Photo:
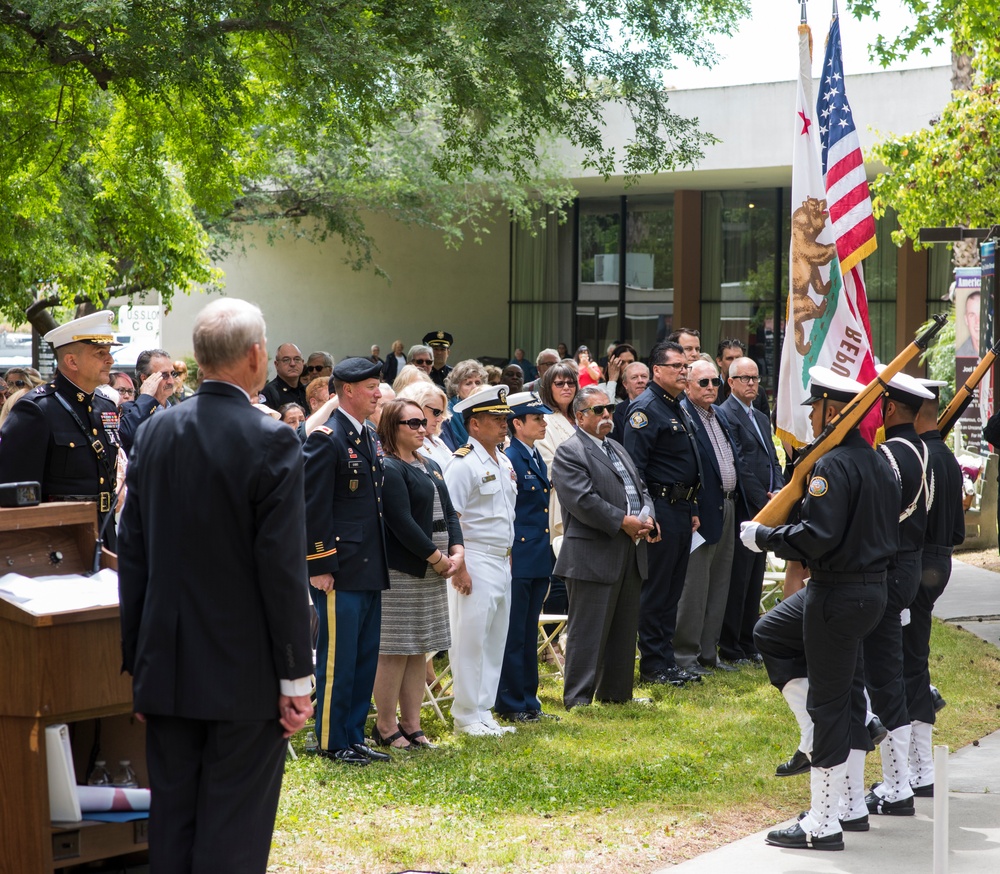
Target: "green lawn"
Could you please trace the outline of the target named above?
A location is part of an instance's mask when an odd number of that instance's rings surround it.
[[[773,768],[795,750],[798,730],[779,693],[768,684],[763,669],[745,668],[738,673],[717,673],[694,688],[638,687],[636,693],[653,698],[652,705],[596,706],[563,713],[560,682],[548,679],[542,689],[545,709],[563,716],[562,721],[526,726],[503,738],[455,738],[437,718],[425,717],[426,734],[441,741],[440,750],[398,756],[391,764],[352,769],[302,754],[300,736],[294,744],[301,757],[287,766],[269,870],[382,874],[410,869],[455,872],[649,872],[792,816],[807,804],[808,776],[775,779]],[[935,741],[957,748],[1000,728],[1000,652],[972,635],[934,623],[931,675],[949,703],[939,716]],[[871,755],[867,765],[872,781],[878,772],[877,756]]]

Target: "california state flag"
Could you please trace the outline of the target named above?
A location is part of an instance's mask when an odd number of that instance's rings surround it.
[[[875,377],[865,294],[860,262],[850,268],[846,276],[842,276],[833,226],[829,219],[828,199],[820,157],[820,135],[812,100],[811,57],[811,30],[805,22],[799,26],[800,69],[797,92],[793,157],[789,291],[777,399],[777,427],[779,438],[798,448],[814,439],[809,419],[810,409],[801,405],[808,396],[809,368],[820,365],[865,384]],[[836,86],[843,93],[842,79]]]

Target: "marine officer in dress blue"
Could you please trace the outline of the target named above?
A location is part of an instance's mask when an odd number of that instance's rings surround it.
[[[550,544],[549,505],[550,484],[546,466],[533,444],[545,436],[547,415],[553,411],[534,393],[529,391],[510,395],[507,402],[512,411],[508,416],[510,444],[505,453],[513,466],[517,479],[517,487],[512,554],[512,576],[509,625],[496,703],[496,712],[502,720],[514,722],[537,722],[541,719],[542,709],[537,693],[539,680],[537,651],[538,621],[553,566],[553,558]]]
[[[108,384],[108,376],[113,364],[110,347],[123,345],[115,341],[112,312],[102,311],[78,318],[46,333],[44,337],[56,350],[57,374],[52,381],[29,391],[12,409],[0,432],[0,482],[32,481],[41,484],[42,501],[80,501],[96,503],[99,525],[106,523],[104,543],[113,552],[117,546],[113,515],[115,500],[119,416],[115,403],[95,392],[99,386]]]
[[[623,442],[654,501],[655,516],[661,527],[662,537],[648,549],[649,575],[641,587],[639,628],[640,678],[642,682],[679,686],[702,679],[676,666],[673,646],[678,604],[683,589],[693,533],[699,526],[697,495],[701,480],[701,462],[696,445],[694,424],[680,404],[687,382],[687,363],[683,347],[676,343],[666,341],[656,346],[651,354],[652,379],[645,390],[630,404]]]
[[[332,386],[341,404],[328,421],[311,433],[304,444],[307,554],[312,597],[320,620],[316,657],[316,732],[321,754],[340,763],[363,766],[373,761],[388,761],[390,757],[365,745],[365,725],[373,689],[379,649],[381,621],[381,592],[389,587],[381,497],[384,475],[382,451],[374,431],[364,423],[378,403],[381,365],[362,357],[347,358],[333,369]]]

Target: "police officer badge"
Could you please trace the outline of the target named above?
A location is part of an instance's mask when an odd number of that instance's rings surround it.
[[[629,422],[632,428],[637,429],[645,427],[649,422],[647,415],[641,411],[635,411],[629,418]]]
[[[828,490],[828,483],[826,479],[820,476],[812,477],[808,488],[808,492],[811,497],[820,497],[826,494]]]

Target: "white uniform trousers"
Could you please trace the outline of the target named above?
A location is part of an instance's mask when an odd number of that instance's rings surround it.
[[[471,595],[458,594],[449,584],[448,592],[452,645],[449,651],[454,696],[451,711],[456,727],[486,721],[496,699],[509,624],[511,583],[511,568],[509,558],[477,551],[476,545],[467,543],[465,557],[472,584]]]

